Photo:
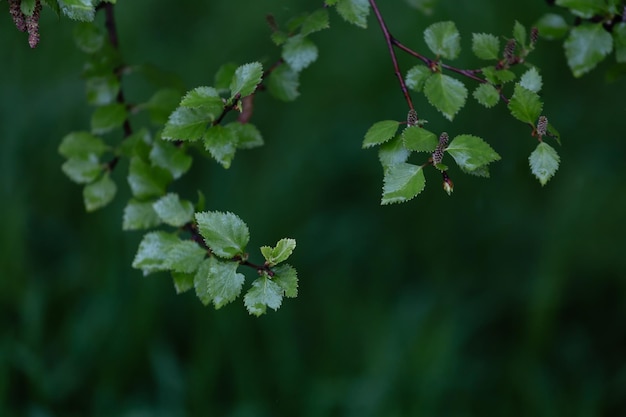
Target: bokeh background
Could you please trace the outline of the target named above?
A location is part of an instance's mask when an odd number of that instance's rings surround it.
[[[473,101],[449,124],[418,95],[413,99],[432,130],[476,134],[486,138],[501,156],[487,181],[450,171],[456,186],[451,198],[442,191],[439,175],[427,172],[427,187],[419,197],[405,205],[379,206],[383,175],[374,150],[360,150],[363,133],[377,120],[405,118],[406,110],[380,31],[372,17],[367,31],[349,25],[331,12],[331,29],[312,36],[320,49],[320,59],[302,74],[301,97],[290,105],[259,95],[252,121],[263,131],[266,146],[238,154],[228,172],[209,159],[197,159],[186,178],[188,199],[199,189],[207,196],[207,209],[235,211],[251,226],[251,249],[291,236],[299,243],[290,262],[299,269],[300,297],[285,300],[280,310],[257,319],[247,314],[240,299],[218,311],[202,305],[192,292],[177,296],[167,273],[144,277],[130,266],[142,233],[121,231],[122,211],[129,194],[122,164],[116,175],[120,191],[114,203],[101,211],[85,214],[81,188],[64,177],[57,148],[66,132],[89,128],[89,114],[80,73],[85,57],[72,45],[72,23],[44,9],[40,47],[30,51],[24,34],[15,31],[3,1],[0,5],[0,374],[0,416],[360,416],[626,416],[626,136],[626,79],[606,83],[607,63],[580,79],[574,79],[566,65],[561,43],[542,41],[530,60],[541,66],[546,114],[562,134],[561,168],[544,188],[529,173],[527,157],[536,145],[525,126],[511,118],[502,106],[486,112]],[[178,1],[136,0],[118,2],[117,15],[123,53],[128,63],[150,63],[178,75],[186,88],[212,84],[215,71],[224,62],[276,61],[279,52],[270,41],[265,15],[272,12],[279,21],[319,6],[306,1]],[[544,2],[440,1],[432,16],[424,16],[399,1],[379,3],[393,34],[412,48],[425,51],[421,31],[431,22],[453,19],[461,31],[464,52],[456,65],[471,68],[480,65],[470,54],[471,31],[510,35],[515,18],[528,27],[550,8]],[[132,76],[126,83],[129,101],[146,100],[152,86]],[[417,61],[400,54],[404,72]]]

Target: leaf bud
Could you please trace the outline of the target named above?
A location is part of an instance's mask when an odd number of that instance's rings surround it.
[[[453,192],[454,186],[453,182],[451,180],[448,175],[446,171],[444,171],[443,173],[442,171],[443,181],[443,188],[449,196]]]

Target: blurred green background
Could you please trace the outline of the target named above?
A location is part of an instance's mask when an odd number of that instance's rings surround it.
[[[72,45],[72,23],[43,10],[40,47],[30,51],[25,35],[15,30],[3,2],[0,6],[0,207],[3,226],[0,236],[0,415],[5,416],[534,416],[626,416],[626,164],[624,80],[605,83],[606,63],[582,79],[574,79],[566,66],[561,43],[542,41],[531,59],[543,69],[545,112],[562,135],[561,168],[544,188],[530,175],[527,158],[535,145],[525,126],[511,118],[502,106],[485,112],[472,100],[451,125],[419,96],[413,95],[421,117],[428,119],[432,130],[476,134],[486,138],[503,159],[492,166],[490,180],[466,176],[451,170],[456,192],[449,198],[441,189],[440,176],[428,171],[425,192],[408,204],[380,207],[382,173],[375,150],[360,150],[363,133],[377,120],[405,118],[406,110],[380,31],[371,16],[367,31],[349,25],[331,12],[331,29],[313,36],[320,49],[320,59],[302,74],[301,98],[287,105],[262,94],[257,98],[252,122],[264,133],[265,147],[238,154],[228,172],[210,160],[196,159],[188,177],[187,199],[199,188],[207,195],[207,209],[234,211],[250,225],[253,249],[287,236],[299,242],[292,259],[300,278],[300,297],[285,300],[280,310],[257,319],[247,314],[240,299],[219,311],[203,307],[192,292],[177,296],[168,274],[144,277],[130,266],[142,233],[121,231],[122,210],[129,195],[122,167],[115,172],[120,191],[113,205],[93,214],[84,213],[81,188],[64,177],[57,147],[66,132],[88,128],[91,109],[86,106],[80,73],[85,57]],[[215,71],[224,61],[274,63],[280,52],[270,43],[265,14],[274,13],[279,21],[319,6],[306,1],[177,1],[136,0],[119,2],[117,13],[123,55],[129,63],[151,63],[179,75],[187,88],[212,84]],[[543,2],[441,1],[432,16],[422,16],[400,1],[379,3],[393,34],[407,45],[424,52],[422,30],[434,21],[453,19],[463,34],[460,67],[478,67],[469,54],[471,31],[510,35],[515,18],[529,27],[549,7]],[[130,77],[126,86],[129,101],[145,100],[151,92],[139,79]],[[417,62],[401,54],[399,63],[405,71]]]

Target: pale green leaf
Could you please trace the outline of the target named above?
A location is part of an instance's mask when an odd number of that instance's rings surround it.
[[[281,65],[270,73],[268,81],[268,89],[272,95],[278,99],[286,102],[295,100],[300,94],[298,90],[299,86],[299,74],[287,65]]]
[[[91,118],[91,131],[96,134],[101,134],[109,132],[114,129],[122,126],[128,115],[125,104],[114,103],[112,104],[104,105],[96,108]]]
[[[603,27],[601,23],[596,24],[590,23],[584,23],[573,28],[570,33],[564,44],[567,61],[570,68],[574,76],[579,77],[595,68],[597,64],[603,60],[613,49],[613,41],[611,35]]]
[[[515,84],[514,93],[510,100],[508,107],[512,115],[520,121],[534,125],[541,113],[543,105],[540,98],[537,93],[529,90],[518,84]]]
[[[192,162],[192,157],[186,154],[184,150],[180,147],[178,147],[171,143],[161,140],[155,140],[155,141],[149,155],[150,161],[153,165],[161,168],[169,172],[174,179],[178,179],[179,178],[190,169]]]
[[[232,213],[228,212],[224,213],[220,212],[201,212],[195,214],[195,218],[198,225],[199,232],[203,237],[206,244],[217,256],[224,258],[232,258],[245,252],[245,248],[249,240],[249,231],[247,225],[239,217]]]
[[[105,172],[101,178],[85,186],[83,190],[83,198],[86,209],[86,211],[91,212],[101,208],[109,204],[115,196],[117,191],[117,187],[114,181],[110,177],[109,172]]]
[[[195,274],[191,273],[190,274],[184,273],[174,272],[172,271],[171,273],[176,292],[177,294],[181,294],[193,288],[194,286],[194,278]]]
[[[203,262],[197,272],[194,278],[194,284],[197,295],[205,306],[212,302],[217,310],[234,300],[240,295],[245,278],[243,274],[237,272],[238,263],[234,262],[224,262],[212,257]]]
[[[422,167],[416,165],[405,163],[401,163],[390,166],[386,171],[385,169],[383,191],[381,203],[384,205],[394,203],[405,202],[410,200],[419,194],[425,188],[425,179]]]
[[[139,199],[143,199],[151,197],[158,197],[165,194],[165,190],[172,178],[171,174],[163,169],[155,166],[151,166],[138,157],[132,157],[130,163],[129,174],[127,179],[132,192],[135,197]]]
[[[468,93],[467,89],[461,81],[446,75],[437,72],[426,80],[424,88],[424,93],[431,105],[438,109],[448,120],[452,121],[457,112],[464,106]]]
[[[367,28],[367,18],[369,14],[370,4],[369,6],[368,0],[339,0],[336,5],[337,11],[343,18],[345,20],[350,23],[362,28]]]
[[[519,83],[521,86],[533,92],[537,93],[541,90],[542,86],[542,78],[538,71],[537,71],[536,67],[532,67],[526,71],[521,77]]]
[[[312,33],[323,30],[329,28],[329,18],[327,9],[323,8],[320,8],[307,16],[302,23],[301,30],[301,35],[306,36]]]
[[[103,170],[103,165],[95,154],[91,154],[83,157],[73,157],[64,162],[61,168],[64,173],[74,182],[80,184],[88,184],[95,180]]]
[[[256,89],[257,85],[261,83],[263,72],[263,68],[260,62],[254,62],[252,63],[245,64],[237,68],[233,76],[230,86],[231,95],[229,101],[233,101],[238,94],[241,99],[242,98],[252,94]]]
[[[106,36],[103,30],[98,26],[90,22],[79,22],[74,27],[73,34],[75,42],[79,49],[87,53],[94,53],[101,49],[105,43]]]
[[[514,72],[506,69],[497,69],[493,66],[481,68],[481,70],[487,81],[495,85],[506,83],[515,80],[516,76]]]
[[[561,39],[566,35],[569,30],[569,26],[563,17],[560,15],[552,13],[546,13],[536,22],[535,26],[538,30],[540,35],[544,38],[551,40]]]
[[[141,240],[138,250],[132,263],[132,267],[138,269],[142,270],[144,276],[154,272],[167,270],[169,268],[166,256],[169,250],[181,240],[176,235],[160,231],[147,233]]]
[[[152,201],[139,201],[135,199],[130,199],[124,210],[123,219],[123,230],[138,230],[149,229],[157,226],[162,222],[154,210]]]
[[[235,135],[237,139],[236,142],[236,147],[239,149],[252,149],[263,145],[264,143],[261,133],[256,127],[256,126],[250,123],[242,123],[235,121],[226,125],[225,128],[232,131]]]
[[[501,159],[499,155],[481,138],[471,135],[458,135],[451,141],[446,150],[454,159],[461,168],[467,171],[473,171],[479,168],[490,163]]]
[[[391,140],[385,143],[380,147],[378,155],[380,162],[384,169],[396,164],[405,162],[408,158],[411,152],[405,148],[402,136],[399,135]]]
[[[36,6],[36,1],[34,0],[21,0],[20,7],[21,10],[24,15],[28,16],[32,16],[34,12],[34,10]]]
[[[95,14],[95,5],[93,0],[57,0],[59,6],[62,13],[72,20],[87,21],[93,21]]]
[[[170,246],[165,254],[165,264],[166,268],[175,272],[191,274],[195,272],[204,259],[207,254],[206,249],[201,248],[196,242],[189,240],[180,240],[180,241]]]
[[[513,32],[513,36],[519,45],[526,46],[527,36],[527,31],[524,25],[517,21],[516,20],[514,25]]]
[[[273,266],[285,261],[292,253],[296,246],[296,239],[284,238],[278,241],[275,247],[264,246],[260,248],[261,252],[269,266]]]
[[[235,155],[238,139],[235,130],[226,126],[218,125],[210,127],[205,133],[203,139],[204,146],[207,151],[209,151],[213,158],[228,170]]]
[[[194,141],[200,139],[212,121],[220,115],[215,113],[204,108],[197,108],[179,107],[170,115],[161,135],[163,139],[168,140]]]
[[[460,35],[454,22],[450,21],[445,21],[432,24],[424,31],[424,39],[429,49],[438,56],[448,59],[455,59],[459,54],[461,49],[460,44]]]
[[[386,120],[377,122],[369,128],[365,135],[365,137],[362,146],[364,148],[369,148],[386,142],[390,140],[395,134],[397,130],[400,123],[398,121],[390,120]]]
[[[544,142],[540,142],[534,151],[530,154],[529,161],[531,171],[540,182],[543,187],[556,172],[558,170],[560,159],[558,154],[554,148]]]
[[[435,134],[419,126],[411,126],[404,129],[402,136],[405,148],[411,151],[428,152],[433,152],[438,144],[438,139]]]
[[[60,154],[67,158],[86,158],[93,155],[98,156],[102,155],[108,148],[102,139],[87,132],[78,131],[67,134],[62,140],[58,150]]]
[[[414,66],[407,72],[406,79],[406,83],[407,87],[419,93],[423,88],[426,81],[432,74],[431,69],[424,65],[419,64]]]
[[[283,264],[274,268],[274,275],[271,279],[280,286],[284,292],[284,295],[289,298],[297,297],[298,293],[298,282],[297,273],[296,269],[291,266],[287,264]]]
[[[289,38],[285,43],[282,49],[282,57],[295,72],[300,72],[316,60],[318,56],[318,47],[310,40],[308,38],[301,35],[296,35]]]
[[[190,222],[193,218],[194,208],[192,203],[188,201],[181,201],[178,195],[174,193],[169,193],[153,203],[153,209],[161,220],[168,225],[176,227],[181,227]]]
[[[220,115],[224,107],[223,101],[216,89],[212,87],[202,86],[193,89],[187,92],[180,102],[180,106],[191,108],[202,108],[206,113],[211,115],[215,118]]]
[[[259,316],[265,313],[268,307],[277,310],[281,305],[284,292],[283,288],[278,284],[270,279],[265,273],[264,275],[257,279],[252,284],[252,288],[248,290],[244,298],[244,303],[249,313],[254,315]]]
[[[500,50],[500,43],[499,38],[494,35],[485,33],[473,33],[472,38],[472,50],[475,55],[479,58],[486,60],[496,60],[499,58]]]
[[[473,92],[473,96],[479,103],[488,108],[495,106],[499,102],[500,96],[499,91],[491,84],[487,83],[483,83],[478,86]]]
[[[118,93],[120,89],[120,83],[117,77],[113,74],[107,74],[102,76],[91,77],[86,80],[86,90],[87,102],[92,105],[100,106],[109,104],[114,102],[117,98]]]

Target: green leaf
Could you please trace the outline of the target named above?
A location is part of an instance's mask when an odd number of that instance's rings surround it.
[[[300,72],[316,60],[318,56],[318,48],[314,43],[307,38],[300,35],[296,35],[289,38],[285,43],[282,49],[282,57],[295,72]]]
[[[175,272],[190,274],[196,272],[196,271],[207,255],[207,251],[199,246],[197,243],[190,240],[181,240],[176,243],[171,245],[165,254],[165,264],[166,268]]]
[[[263,66],[258,62],[254,62],[252,63],[244,64],[236,69],[230,84],[230,88],[231,94],[229,102],[233,101],[238,94],[242,98],[251,95],[257,87],[257,85],[261,83],[263,75]]]
[[[110,177],[110,175],[107,171],[100,179],[86,186],[83,190],[83,198],[86,209],[86,211],[91,212],[108,205],[113,199],[117,191],[117,186]]]
[[[489,67],[485,67],[481,69],[482,73],[489,82],[495,85],[506,83],[514,80],[516,77],[515,73],[509,70],[503,69],[497,69],[493,66]]]
[[[359,27],[363,28],[367,28],[367,18],[369,14],[369,4],[367,0],[339,0],[336,5],[337,11],[342,17],[346,21]],[[326,4],[329,4],[328,0]]]
[[[613,43],[611,35],[603,28],[602,24],[584,23],[573,28],[564,44],[566,57],[570,68],[575,77],[579,77],[593,69],[600,62],[612,51]]]
[[[522,76],[519,81],[519,85],[533,92],[537,93],[541,90],[542,86],[542,78],[541,76],[535,67],[532,67],[526,71]]]
[[[435,7],[439,0],[407,0],[407,3],[418,10],[422,13],[426,15],[431,15]]]
[[[179,107],[171,114],[162,132],[162,139],[169,140],[196,141],[202,137],[208,126],[217,116],[203,108],[195,108]]]
[[[295,100],[299,95],[299,74],[287,65],[281,65],[270,73],[268,81],[268,89],[272,95],[278,99],[286,102]]]
[[[273,281],[265,274],[252,283],[252,287],[246,294],[244,298],[244,304],[249,312],[251,314],[259,316],[266,312],[267,307],[277,310],[281,306],[284,291],[280,285]]]
[[[168,193],[153,204],[153,209],[161,220],[168,225],[176,227],[181,227],[189,222],[193,219],[194,208],[192,203],[188,201],[181,201],[178,195],[173,193]]]
[[[61,17],[60,16],[60,9],[57,0],[42,0],[42,4],[46,5],[51,8],[54,12],[57,18]]]
[[[130,136],[126,137],[118,147],[116,152],[119,152],[120,156],[124,156],[129,158],[136,156],[145,159],[147,159],[152,147],[152,139],[149,131],[145,128],[141,128]]]
[[[543,187],[556,172],[558,170],[560,159],[558,154],[554,148],[542,141],[531,154],[529,160],[531,171],[540,182]]]
[[[249,233],[247,225],[240,218],[234,214],[229,212],[225,213],[219,212],[201,212],[195,214],[195,218],[198,225],[199,232],[203,237],[205,242],[216,255],[223,258],[232,258],[245,252],[245,248],[249,240]]]
[[[547,39],[552,40],[560,39],[564,37],[569,30],[569,26],[565,20],[561,15],[551,13],[547,13],[542,16],[534,25],[538,29],[540,36]]]
[[[86,158],[92,155],[101,156],[108,148],[102,139],[87,132],[80,131],[67,134],[62,140],[58,150],[60,154],[67,158]]]
[[[266,261],[269,266],[273,266],[285,261],[292,253],[296,246],[296,242],[295,239],[284,238],[278,241],[276,247],[262,246],[260,249]]]
[[[484,141],[480,138],[472,135],[458,135],[451,141],[446,150],[454,159],[461,168],[467,171],[473,171],[481,167],[490,163],[501,159],[499,155]]]
[[[235,71],[237,70],[238,66],[237,64],[230,62],[220,66],[217,71],[214,78],[214,84],[216,89],[221,93],[225,94],[230,92],[230,84],[233,79],[235,75]]]
[[[513,32],[513,36],[515,40],[516,40],[518,44],[524,47],[526,46],[527,36],[527,31],[524,25],[517,21],[516,20],[514,25]]]
[[[87,102],[92,105],[100,106],[112,103],[116,100],[120,87],[119,79],[113,74],[107,74],[107,75],[95,77],[91,77],[86,80],[86,90]]]
[[[496,60],[499,58],[500,50],[500,42],[498,38],[494,35],[485,33],[473,33],[472,38],[472,51],[478,58],[486,60]]]
[[[307,16],[302,23],[301,30],[301,35],[306,36],[312,33],[323,30],[329,28],[329,18],[327,9],[322,8],[315,11]]]
[[[220,125],[216,125],[210,127],[205,133],[203,140],[204,145],[206,150],[209,151],[213,158],[225,168],[228,169],[235,155],[238,138],[234,129]]]
[[[20,6],[21,12],[27,16],[31,16],[33,15],[36,4],[35,0],[21,0]]]
[[[226,125],[225,128],[230,130],[237,136],[236,145],[237,149],[252,149],[263,145],[264,144],[262,136],[260,132],[255,125],[248,123],[242,123],[235,121]]]
[[[491,84],[487,83],[483,83],[478,86],[474,91],[473,96],[479,103],[488,108],[495,106],[500,100],[500,94],[498,90]]]
[[[510,100],[508,107],[512,115],[520,121],[534,125],[541,113],[543,104],[538,94],[525,88],[519,84],[515,84],[514,93]]]
[[[148,109],[151,121],[158,125],[164,125],[167,121],[169,116],[177,107],[181,99],[179,90],[170,88],[164,88],[166,89],[161,89],[155,92],[149,100],[142,106]]]
[[[385,205],[393,203],[405,202],[410,200],[419,194],[425,188],[425,179],[422,167],[406,163],[401,163],[391,166],[385,171],[384,178],[383,194],[381,204]]]
[[[162,222],[154,210],[152,201],[139,201],[135,199],[130,199],[124,210],[123,219],[123,230],[127,231],[132,230],[143,230],[152,228],[157,226]]]
[[[291,266],[287,264],[283,264],[274,268],[274,275],[271,279],[280,286],[284,292],[284,295],[289,298],[297,297],[298,293],[298,284],[297,271]]]
[[[615,49],[616,59],[617,63],[626,63],[626,22],[620,22],[613,27],[613,33]]]
[[[432,24],[424,31],[424,39],[429,49],[438,56],[448,59],[455,59],[459,54],[461,49],[460,44],[460,35],[454,22],[450,21],[445,21]]]
[[[93,0],[57,0],[59,6],[63,14],[69,18],[73,20],[86,21],[93,21],[95,14],[95,6]]]
[[[407,150],[423,152],[433,152],[436,148],[438,144],[438,139],[435,134],[419,126],[412,126],[405,128],[402,134],[404,145]]]
[[[452,121],[456,113],[464,106],[468,93],[466,88],[463,83],[449,76],[437,72],[427,79],[424,88],[424,92],[429,102],[443,114],[448,120]]]
[[[148,233],[143,237],[132,264],[133,268],[142,270],[144,276],[154,272],[167,270],[169,267],[166,255],[172,247],[181,241],[176,235],[160,231]]]
[[[171,143],[160,140],[155,140],[155,141],[149,155],[150,160],[153,165],[161,168],[169,172],[175,180],[179,178],[190,169],[192,162],[192,157],[186,154],[184,150],[179,147],[175,146]]]
[[[69,158],[62,166],[62,171],[74,182],[80,184],[88,184],[95,180],[103,170],[103,166],[100,162],[98,157],[94,154],[91,154],[86,156]]]
[[[130,163],[129,174],[127,179],[134,197],[141,199],[153,197],[159,197],[165,194],[165,190],[172,178],[168,172],[158,167],[151,166],[138,157],[132,157]]]
[[[121,127],[128,116],[125,104],[114,103],[98,107],[96,109],[92,115],[91,122],[91,130],[93,133],[100,134],[106,133],[116,128]]]
[[[390,120],[383,121],[377,122],[369,128],[365,135],[365,137],[362,146],[364,148],[369,148],[386,142],[390,140],[395,134],[397,130],[400,123],[398,121]]]
[[[183,273],[173,272],[171,273],[177,295],[183,293],[193,288],[194,286],[194,278],[195,274],[189,274]]]
[[[424,65],[419,64],[414,66],[407,72],[406,79],[406,83],[407,87],[419,93],[423,88],[426,81],[432,74],[431,69]]]
[[[98,26],[90,22],[79,22],[74,27],[73,34],[75,43],[80,50],[87,53],[94,53],[100,50],[104,45],[106,38],[104,31]]]
[[[202,263],[195,276],[194,283],[197,295],[205,306],[213,302],[216,309],[220,308],[234,300],[240,295],[245,278],[243,274],[235,272],[239,264],[235,262],[223,262],[214,257],[211,257]]]
[[[380,162],[384,169],[396,164],[405,162],[408,158],[411,152],[404,147],[404,142],[401,136],[396,136],[395,138],[385,143],[380,147],[378,155]]]
[[[220,115],[224,108],[224,104],[216,89],[211,87],[201,86],[193,89],[187,92],[180,102],[180,106],[191,108],[202,108],[207,115],[212,115],[215,119]]]
[[[586,19],[590,18],[597,14],[601,14],[607,10],[608,12],[606,4],[604,0],[556,0],[556,5],[570,9],[570,12],[575,15]]]

